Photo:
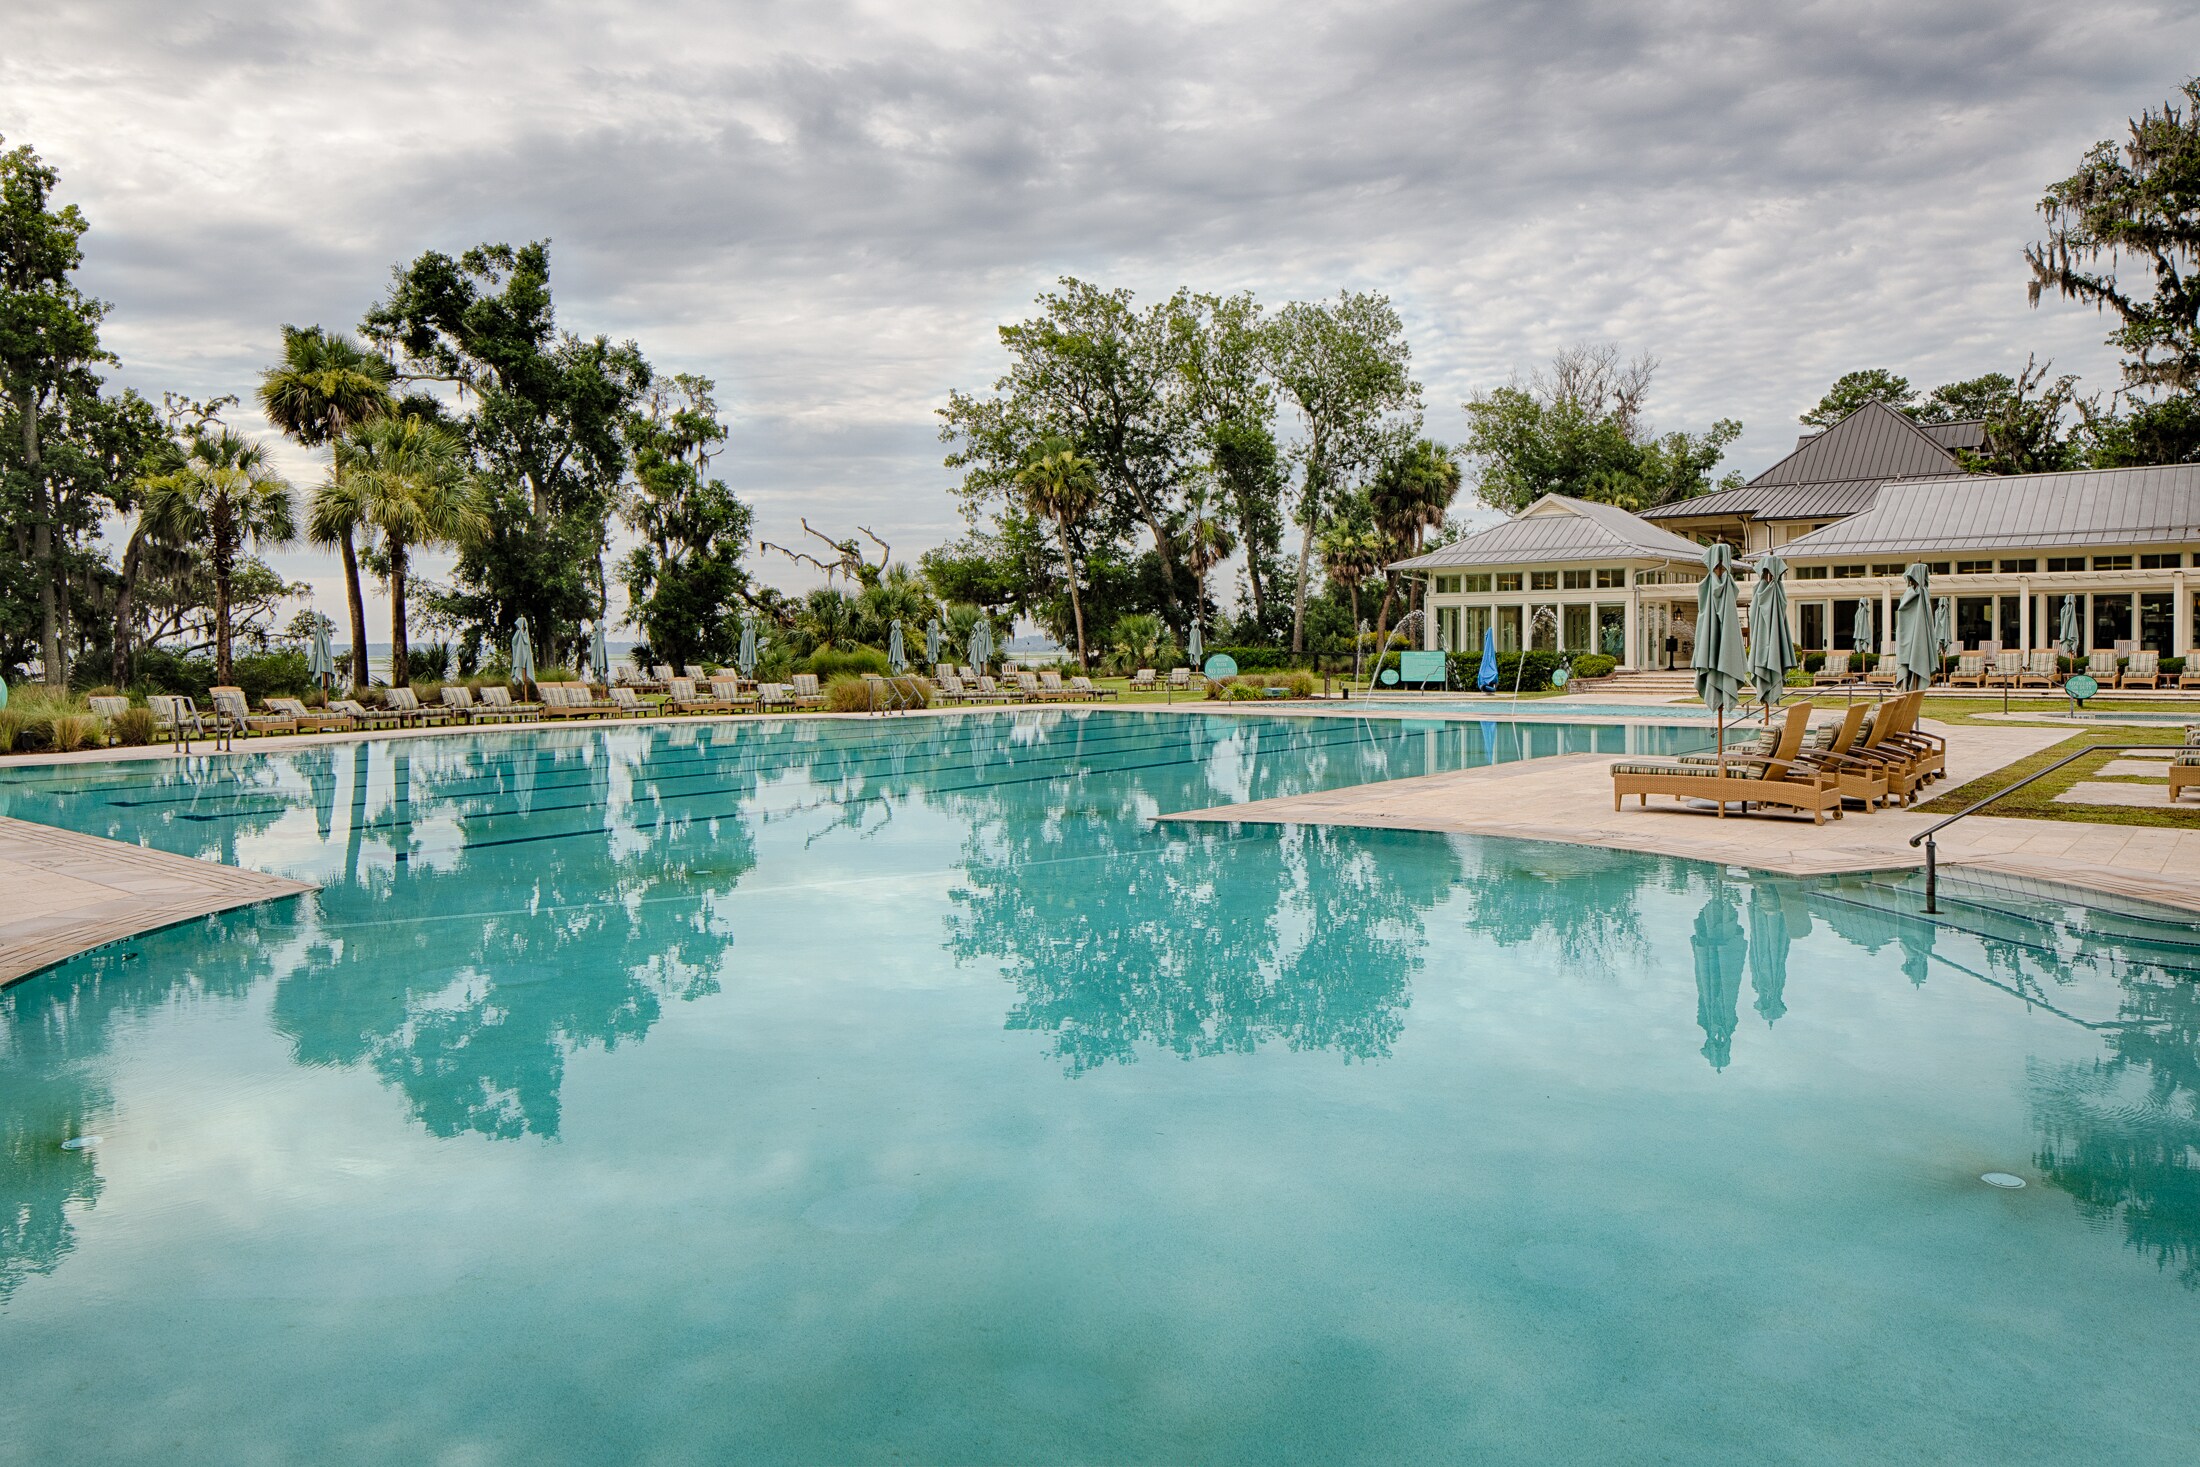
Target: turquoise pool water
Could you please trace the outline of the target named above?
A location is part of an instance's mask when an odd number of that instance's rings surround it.
[[[1412,698],[1378,699],[1353,701],[1345,706],[1355,710],[1396,712],[1401,710],[1443,716],[1500,719],[1533,719],[1562,722],[1575,720],[1619,718],[1713,721],[1713,711],[1699,704],[1670,704],[1572,703],[1546,699],[1441,700]]]
[[[1692,748],[1701,731],[1052,711],[946,719],[631,727],[324,746],[301,754],[8,775],[0,812],[312,877],[317,897],[184,926],[89,955],[0,995],[0,1457],[68,1463],[2189,1462],[2200,1428],[2200,940],[2188,929],[2018,894],[1961,889],[1938,924],[1885,882],[1781,882],[1615,852],[1381,832],[1151,825],[1155,813],[1547,751]]]

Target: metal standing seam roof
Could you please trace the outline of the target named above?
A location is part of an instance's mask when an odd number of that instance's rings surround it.
[[[2001,477],[1980,475],[1885,484],[1870,509],[1777,547],[1786,559],[1956,551],[2200,543],[2200,465],[2188,464]]]
[[[1551,493],[1512,518],[1420,556],[1391,564],[1390,570],[1431,570],[1483,565],[1522,565],[1616,559],[1700,562],[1705,547],[1614,506]]]
[[[1891,480],[1963,475],[1964,471],[1951,452],[1924,427],[1882,403],[1868,402],[1825,431],[1802,441],[1794,451],[1739,488],[1694,497],[1645,512],[1654,522],[1742,516],[1761,520],[1814,518],[1854,514],[1869,506],[1875,487]],[[1954,431],[1967,425],[1930,425]]]

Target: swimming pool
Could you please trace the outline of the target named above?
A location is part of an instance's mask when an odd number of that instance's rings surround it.
[[[0,1436],[24,1462],[616,1462],[2185,1461],[2200,1428],[2200,1015],[2191,932],[2021,894],[1959,890],[1939,924],[1885,881],[1785,882],[1604,850],[1324,828],[1153,826],[1155,813],[1572,748],[1672,750],[1702,741],[1696,730],[1055,711],[931,719],[640,726],[330,745],[292,754],[12,773],[0,812],[310,877],[319,895],[163,931],[77,960],[1,994]]]
[[[1535,719],[1561,722],[1618,718],[1693,721],[1713,721],[1715,714],[1701,704],[1589,704],[1538,699],[1460,700],[1379,699],[1350,701],[1343,706],[1354,712],[1417,713],[1442,716],[1505,719]],[[1729,715],[1730,724],[1748,715]]]

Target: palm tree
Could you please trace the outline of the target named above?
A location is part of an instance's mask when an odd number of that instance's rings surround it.
[[[1195,579],[1193,614],[1195,621],[1202,617],[1207,596],[1207,577],[1212,568],[1228,558],[1236,548],[1236,539],[1226,523],[1218,517],[1209,514],[1203,494],[1192,505],[1193,521],[1187,533],[1184,558]]]
[[[394,375],[390,365],[340,333],[284,325],[283,363],[263,372],[258,397],[269,422],[289,438],[309,448],[336,443],[350,428],[387,414],[394,405],[389,385]],[[353,683],[363,685],[367,674],[366,624],[356,540],[363,527],[355,521],[322,516],[322,496],[317,494],[307,530],[312,543],[340,549],[351,622]],[[328,502],[331,509],[346,501],[338,495]]]
[[[1080,670],[1090,671],[1075,562],[1069,536],[1070,527],[1083,519],[1096,504],[1099,491],[1091,461],[1078,457],[1073,446],[1062,438],[1043,439],[1015,476],[1030,512],[1055,524],[1072,604]]]
[[[392,613],[391,686],[404,686],[410,678],[405,584],[411,550],[471,541],[488,531],[487,516],[462,445],[452,430],[425,418],[384,416],[356,428],[337,444],[338,473],[316,496],[314,519],[335,522],[349,516],[381,537],[387,566]],[[323,494],[331,501],[323,512]]]
[[[1357,599],[1357,592],[1361,584],[1382,566],[1381,545],[1374,532],[1347,521],[1322,535],[1320,546],[1325,572],[1332,583],[1344,586],[1349,592],[1354,634],[1358,635],[1360,628]]]
[[[1390,559],[1403,559],[1417,553],[1427,532],[1441,528],[1461,483],[1461,472],[1448,449],[1425,438],[1412,444],[1380,470],[1369,490],[1369,503],[1383,550]],[[1379,644],[1386,630],[1398,579],[1386,576],[1385,595],[1376,621]]]
[[[296,536],[291,485],[267,466],[264,449],[227,429],[194,435],[180,468],[138,482],[143,496],[141,515],[150,537],[167,545],[201,547],[214,581],[214,634],[217,680],[224,685],[233,682],[230,589],[238,555],[248,540],[262,546],[288,545]]]

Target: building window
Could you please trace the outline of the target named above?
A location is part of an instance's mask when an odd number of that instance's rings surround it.
[[[1468,606],[1460,609],[1461,623],[1461,636],[1460,651],[1479,652],[1482,648],[1486,633],[1492,624],[1492,608],[1485,606]]]
[[[1517,571],[1507,573],[1495,573],[1495,589],[1497,593],[1519,592],[1522,588],[1522,574]]]
[[[2098,556],[2093,557],[2093,569],[2097,571],[2120,571],[2133,569],[2133,557],[2129,554]]]
[[[1832,568],[1833,578],[1863,578],[1867,572],[1867,566],[1860,564],[1837,565]]]
[[[1584,653],[1596,651],[1592,638],[1592,624],[1593,608],[1588,604],[1575,603],[1565,605],[1562,610],[1562,650],[1574,653]]]
[[[1882,576],[1901,577],[1907,569],[1906,563],[1874,563],[1871,567],[1871,574],[1875,576]]]
[[[1600,589],[1624,588],[1627,583],[1627,572],[1624,567],[1614,568],[1598,568],[1595,573],[1595,588]]]
[[[1990,560],[1956,561],[1954,575],[1980,575],[1991,574],[1994,570],[1994,563]]]
[[[2174,597],[2170,592],[2146,592],[2139,595],[2138,639],[2141,647],[2167,655],[2172,651],[2172,621],[2174,613]]]
[[[1487,594],[1491,593],[1492,579],[1491,573],[1476,573],[1463,576],[1463,590],[1465,594]]]
[[[2046,566],[2049,573],[2083,572],[2086,568],[2085,557],[2047,557]]]
[[[1561,583],[1563,590],[1590,589],[1591,572],[1586,569],[1568,569],[1562,572]]]
[[[1497,648],[1500,653],[1515,653],[1521,650],[1522,608],[1516,605],[1495,607]]]
[[[2139,563],[2140,569],[2175,569],[2181,567],[2183,560],[2182,553],[2157,553],[2140,555]]]
[[[2036,558],[2020,558],[2018,559],[2005,559],[2000,562],[2000,571],[2006,574],[2028,574],[2037,572],[2038,564]]]
[[[1800,641],[1800,650],[1821,651],[1828,647],[1828,608],[1825,602],[1806,602],[1799,605]]]
[[[1802,580],[1820,580],[1828,578],[1829,568],[1824,565],[1799,566],[1792,572],[1795,579]]]
[[[1951,573],[1951,562],[1928,562],[1928,570],[1930,574],[1944,576]]]
[[[1596,650],[1619,660],[1624,660],[1625,642],[1626,607],[1622,604],[1600,604],[1595,608],[1598,641]]]
[[[2127,594],[2090,596],[2092,632],[2091,648],[2095,650],[2112,650],[2116,641],[2133,639],[2133,599]]]
[[[1537,591],[1557,590],[1557,573],[1553,571],[1535,571],[1529,573],[1529,589]]]
[[[1955,622],[1953,631],[1959,648],[1976,648],[1980,643],[1994,638],[1995,597],[1959,597],[1955,599]]]

